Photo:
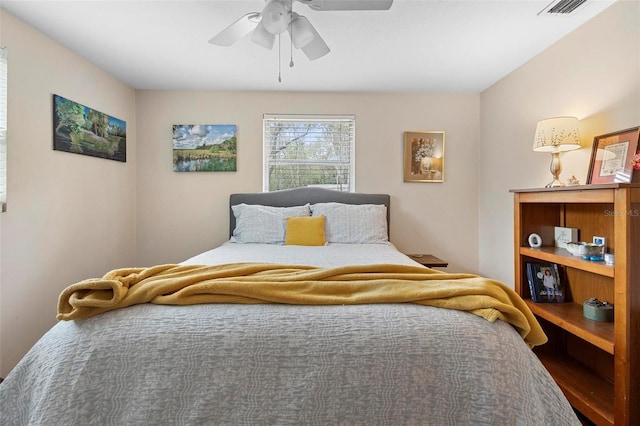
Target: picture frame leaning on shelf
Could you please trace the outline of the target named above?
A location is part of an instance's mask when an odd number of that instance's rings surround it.
[[[625,183],[635,182],[640,183],[640,173],[633,170],[640,170],[640,152],[638,151],[640,139],[640,126],[631,128],[595,137],[593,144],[587,179],[587,184]]]

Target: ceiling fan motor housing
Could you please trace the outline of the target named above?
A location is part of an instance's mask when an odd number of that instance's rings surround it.
[[[272,0],[267,3],[262,12],[262,22],[266,30],[270,33],[276,35],[284,32],[287,28],[291,20],[291,6],[280,0]]]

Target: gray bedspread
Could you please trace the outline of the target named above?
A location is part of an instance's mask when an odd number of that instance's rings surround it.
[[[334,306],[228,305],[162,306],[145,304],[110,312],[85,320],[58,323],[36,344],[0,386],[0,424],[9,425],[340,425],[580,425],[557,385],[514,329],[500,321],[492,323],[469,313],[408,304]]]

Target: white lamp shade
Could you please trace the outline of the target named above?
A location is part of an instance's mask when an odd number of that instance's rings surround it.
[[[330,49],[324,41],[317,32],[313,26],[310,26],[310,29],[313,33],[314,37],[312,41],[302,48],[302,50],[308,58],[308,59],[312,61],[321,57],[329,53]]]
[[[295,48],[299,49],[307,45],[312,42],[315,36],[313,27],[307,18],[294,12],[292,14],[292,18],[289,30],[292,41]]]
[[[578,119],[575,117],[556,117],[547,119],[538,122],[534,139],[533,150],[539,152],[559,152],[579,149],[581,146],[580,136],[578,126]]]
[[[263,47],[272,50],[275,40],[275,35],[269,32],[265,29],[262,20],[254,30],[252,35],[251,40],[256,43]]]

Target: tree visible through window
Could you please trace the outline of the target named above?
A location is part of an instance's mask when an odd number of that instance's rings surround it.
[[[318,186],[343,191],[351,192],[355,190],[354,180],[355,148],[355,116],[275,115],[264,115],[264,139],[263,186],[264,191],[271,191],[308,186]]]

